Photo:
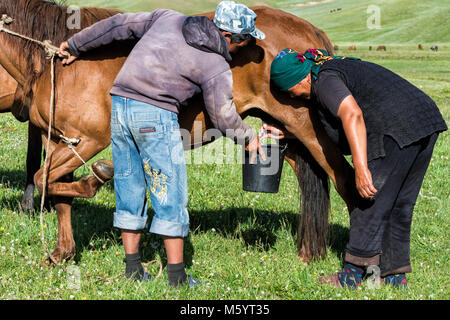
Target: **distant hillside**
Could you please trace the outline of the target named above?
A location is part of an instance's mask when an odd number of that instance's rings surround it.
[[[66,3],[87,6],[117,8],[122,10],[131,12],[144,11],[148,11],[160,8],[172,9],[187,14],[191,14],[212,11],[214,11],[220,1],[221,0],[169,0],[171,1],[163,0],[67,0]],[[275,7],[279,1],[273,0],[262,1],[258,0],[244,0],[240,2],[250,6],[265,4]]]
[[[266,4],[290,12],[307,20],[325,31],[330,38],[335,42],[398,43],[450,43],[450,1],[436,0],[302,0],[298,1],[286,0],[243,0],[240,2],[250,5]],[[168,0],[67,0],[66,3],[87,6],[112,7],[131,12],[153,10],[157,8],[170,8],[188,14],[213,11],[221,0]],[[378,6],[380,10],[381,29],[369,29],[366,24],[371,14],[366,12],[369,6]]]
[[[303,18],[325,31],[334,42],[360,42],[393,43],[441,43],[450,42],[450,1],[434,0],[337,0],[335,1],[322,1],[325,3],[314,5],[305,5],[303,0],[299,5],[297,1],[284,2],[283,9]],[[381,29],[368,29],[367,21],[371,15],[367,11],[370,5],[378,6],[380,10]]]

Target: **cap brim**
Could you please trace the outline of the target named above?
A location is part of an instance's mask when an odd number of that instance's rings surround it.
[[[249,34],[252,36],[257,39],[262,40],[263,40],[267,37],[266,36],[263,32],[256,28],[255,29],[252,33]]]

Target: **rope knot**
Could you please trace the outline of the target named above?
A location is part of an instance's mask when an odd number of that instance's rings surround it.
[[[51,44],[53,43],[49,40],[44,40],[43,43],[45,54],[46,59],[50,60],[54,58],[59,52],[59,48],[56,47]]]
[[[6,14],[2,14],[1,18],[0,19],[0,28],[2,28],[5,23],[7,25],[13,22],[14,20],[14,19],[10,17]]]
[[[71,138],[66,137],[62,135],[59,136],[63,142],[69,145],[76,146],[81,142],[81,139]]]

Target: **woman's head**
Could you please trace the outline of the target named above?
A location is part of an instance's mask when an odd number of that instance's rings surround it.
[[[311,71],[310,73],[298,83],[285,91],[293,98],[297,98],[310,99],[311,95]]]
[[[312,78],[316,79],[321,65],[325,62],[338,57],[329,57],[327,51],[319,49],[309,49],[303,54],[288,48],[280,52],[275,58],[271,66],[271,80],[273,84],[283,91],[287,92],[293,97],[302,97],[308,99],[310,98],[311,90],[311,82]]]
[[[271,79],[274,84],[283,91],[288,91],[291,95],[300,96],[307,96],[308,82],[310,83],[310,74],[312,67],[312,62],[306,59],[305,56],[292,49],[283,49],[276,57],[272,63],[271,68]]]

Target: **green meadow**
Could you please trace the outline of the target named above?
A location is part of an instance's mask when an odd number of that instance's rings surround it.
[[[296,234],[300,204],[297,180],[292,170],[285,162],[279,194],[246,193],[242,189],[242,167],[237,164],[197,164],[191,159],[221,157],[217,150],[221,143],[234,150],[231,142],[223,139],[203,148],[187,152],[189,193],[189,208],[192,229],[185,245],[185,260],[188,273],[205,282],[203,286],[190,290],[183,288],[176,290],[168,287],[165,269],[159,278],[142,284],[127,280],[123,277],[107,280],[124,272],[125,266],[120,233],[111,227],[115,205],[113,182],[109,182],[91,199],[74,199],[72,214],[73,230],[78,253],[72,262],[52,268],[39,266],[44,256],[40,235],[39,210],[30,214],[20,212],[19,205],[25,185],[25,172],[27,125],[16,121],[10,114],[0,114],[0,299],[69,299],[77,300],[116,299],[136,299],[169,300],[173,299],[324,300],[448,300],[450,288],[449,175],[450,138],[448,132],[441,134],[415,208],[411,239],[411,256],[413,273],[408,275],[408,290],[398,290],[387,287],[372,289],[366,285],[356,290],[338,289],[318,284],[318,277],[336,272],[341,268],[349,229],[348,210],[332,186],[328,256],[308,265],[297,259]],[[354,56],[380,64],[403,76],[434,99],[448,124],[450,119],[450,27],[448,18],[450,5],[443,1],[396,0],[392,1],[364,1],[336,0],[312,5],[307,1],[242,1],[251,5],[265,3],[298,15],[324,30],[339,48],[337,54]],[[120,8],[125,11],[151,10],[169,5],[164,1],[76,0],[65,3],[72,4]],[[164,267],[166,259],[163,243],[157,235],[145,234],[140,245],[144,261],[159,260]],[[170,1],[170,8],[189,14],[214,10],[218,1],[180,1]],[[44,216],[45,237],[50,249],[55,247],[57,239],[57,218],[54,210]],[[367,29],[368,5],[377,5],[381,11],[380,29]],[[100,158],[112,159],[109,147],[90,162]],[[159,272],[159,264],[152,264],[148,270],[153,276]],[[258,130],[260,123],[258,119],[248,118],[247,122]],[[76,170],[76,179],[90,173],[86,168]],[[438,44],[439,52],[430,52],[429,47]],[[386,45],[387,51],[375,51],[378,45]],[[74,284],[70,275],[79,274],[79,281]],[[349,45],[356,45],[356,51],[348,51]],[[40,198],[36,191],[34,200],[39,204]],[[423,44],[425,50],[418,50],[418,43]]]

